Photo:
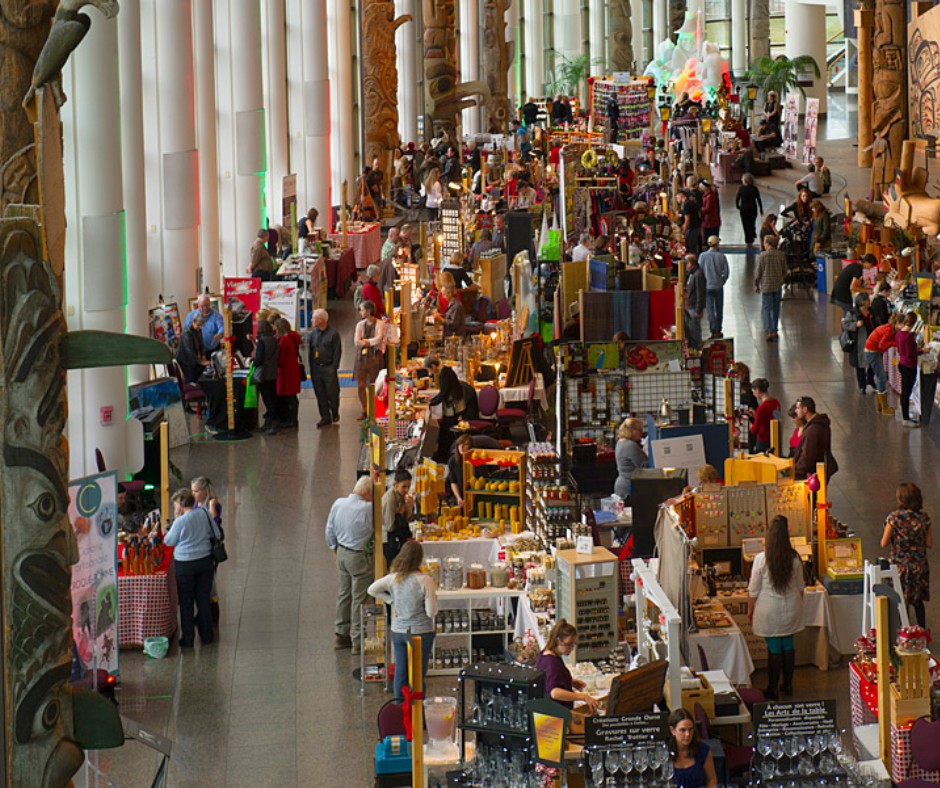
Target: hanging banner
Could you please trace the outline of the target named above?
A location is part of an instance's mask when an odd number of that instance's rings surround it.
[[[802,156],[802,163],[807,164],[811,163],[816,155],[816,144],[819,108],[819,98],[806,98],[806,109],[804,121],[804,140]]]
[[[69,485],[69,517],[77,542],[79,560],[72,568],[71,588],[72,604],[72,625],[75,651],[84,671],[97,668],[107,670],[109,674],[117,675],[119,670],[117,558],[117,475],[115,470],[74,480]]]
[[[299,284],[295,281],[277,281],[273,282],[263,282],[261,287],[260,302],[261,308],[274,310],[285,317],[291,324],[292,328],[296,329],[298,325],[299,293]]]
[[[254,277],[226,277],[223,281],[223,288],[224,300],[227,305],[233,298],[241,301],[246,311],[252,314],[254,326],[254,316],[261,307],[261,289],[262,281]]]
[[[783,145],[783,151],[786,158],[796,159],[798,151],[799,102],[800,98],[800,93],[790,92],[787,94],[784,112]]]

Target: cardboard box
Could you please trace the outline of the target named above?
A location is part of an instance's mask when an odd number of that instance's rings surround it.
[[[694,716],[694,705],[697,703],[701,705],[710,719],[715,718],[715,699],[714,690],[706,678],[693,672],[694,676],[700,680],[703,688],[697,689],[682,689],[681,707]],[[665,684],[665,699],[670,709],[674,709],[679,704],[674,704],[670,697],[669,683]]]

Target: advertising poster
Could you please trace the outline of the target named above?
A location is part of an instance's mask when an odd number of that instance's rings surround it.
[[[806,109],[804,121],[804,142],[802,156],[802,163],[807,164],[811,163],[816,155],[816,144],[819,108],[819,98],[807,98],[806,103]]]
[[[261,280],[254,277],[226,277],[223,281],[223,294],[225,304],[229,304],[233,298],[242,302],[246,311],[252,314],[254,323],[254,316],[261,307]]]
[[[276,311],[291,323],[292,328],[297,329],[298,325],[299,295],[299,284],[295,281],[262,282],[260,301],[261,308],[271,309]]]
[[[72,568],[71,590],[73,611],[72,616],[73,636],[78,656],[85,670],[97,667],[117,676],[119,669],[117,560],[117,475],[115,470],[74,480],[69,485],[69,518],[77,541],[79,560]]]
[[[149,311],[150,337],[165,344],[175,353],[178,347],[182,331],[181,321],[177,303],[163,304]]]
[[[787,94],[784,110],[783,123],[783,149],[784,155],[788,158],[796,159],[798,150],[799,103],[800,93],[791,92]]]

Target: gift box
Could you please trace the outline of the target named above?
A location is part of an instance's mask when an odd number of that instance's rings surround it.
[[[913,762],[910,740],[910,724],[898,726],[891,724],[891,743],[892,779],[895,784],[910,779],[940,784],[940,771],[927,772]]]

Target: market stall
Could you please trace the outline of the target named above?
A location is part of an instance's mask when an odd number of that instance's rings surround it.
[[[348,222],[344,231],[329,233],[328,238],[337,248],[351,248],[354,252],[356,268],[360,270],[380,261],[382,242],[379,222]]]
[[[162,560],[158,564],[130,568],[125,559],[125,544],[119,544],[118,591],[119,615],[119,646],[143,645],[146,638],[157,637],[171,637],[176,632],[178,607],[172,557],[173,548],[163,547]]]

